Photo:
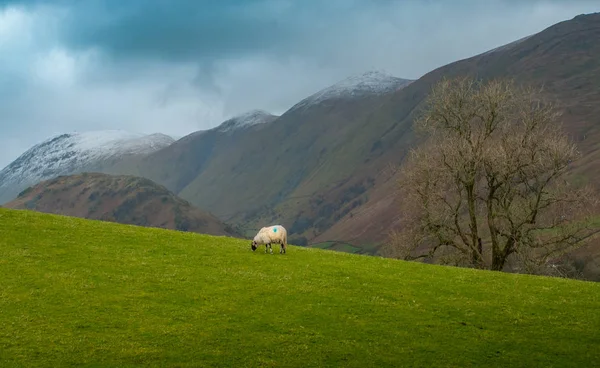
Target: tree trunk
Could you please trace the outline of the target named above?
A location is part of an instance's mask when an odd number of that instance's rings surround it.
[[[502,271],[504,267],[505,262],[505,258],[500,253],[502,252],[494,252],[492,261],[492,265],[491,269],[495,271]]]
[[[475,260],[479,263],[474,264],[478,267],[476,268],[484,269],[485,267],[482,256],[483,252],[482,240],[479,236],[476,250],[477,250],[476,255],[477,253],[477,260]]]
[[[503,249],[493,249],[492,260],[492,270],[498,271],[502,271],[505,265],[507,259],[510,254],[512,254],[512,248],[514,244],[514,239],[508,239]]]
[[[474,184],[466,185],[468,207],[470,220],[471,242],[470,246],[472,251],[472,264],[478,268],[483,268],[482,252],[481,245],[481,240],[478,234],[478,228],[477,219],[475,211],[475,207]]]

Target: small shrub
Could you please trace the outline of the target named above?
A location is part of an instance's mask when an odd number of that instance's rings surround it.
[[[291,239],[287,242],[290,244],[301,246],[307,246],[308,244],[308,240],[306,237],[302,236],[300,237],[299,237],[289,238]]]

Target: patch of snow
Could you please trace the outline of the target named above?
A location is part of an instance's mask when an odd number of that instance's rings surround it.
[[[479,55],[487,55],[498,52],[502,51],[506,51],[509,50],[519,44],[533,36],[534,35],[530,35],[509,43],[498,47],[487,51]]]
[[[271,121],[277,117],[263,110],[251,110],[251,111],[244,113],[227,120],[218,126],[216,130],[220,132],[225,132],[245,128],[259,124],[262,124]]]
[[[16,190],[20,191],[28,186],[34,185],[41,181],[61,175],[69,175],[99,163],[105,160],[116,159],[129,155],[143,155],[152,153],[173,143],[175,139],[163,134],[156,134],[146,135],[117,130],[107,130],[64,134],[55,136],[32,147],[0,172],[0,200],[5,201],[13,198],[4,198],[6,193],[12,193]]]
[[[402,79],[380,71],[370,71],[365,73],[360,74],[349,77],[308,97],[292,107],[289,111],[318,104],[326,100],[333,99],[360,97],[368,95],[373,95],[384,94],[396,91],[405,87],[414,81],[412,80]]]

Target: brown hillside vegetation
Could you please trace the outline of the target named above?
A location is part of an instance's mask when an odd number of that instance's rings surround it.
[[[215,217],[192,206],[163,187],[148,179],[131,176],[120,176],[97,173],[85,173],[77,175],[63,176],[42,182],[25,190],[14,200],[3,206],[15,209],[24,209],[56,214],[142,226],[155,227],[208,234],[240,237],[238,233]]]

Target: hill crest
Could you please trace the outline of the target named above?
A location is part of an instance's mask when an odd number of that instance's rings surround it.
[[[253,126],[270,122],[276,119],[278,117],[263,110],[255,109],[238,115],[231,118],[225,121],[217,127],[215,129],[216,131],[223,132],[235,131]]]
[[[318,104],[331,99],[341,99],[354,98],[372,95],[380,95],[396,91],[409,85],[413,80],[399,78],[382,71],[374,70],[350,76],[305,98],[288,110],[288,112]]]
[[[84,173],[75,175],[63,176],[42,182],[25,190],[14,200],[6,204],[7,208],[32,210],[49,213],[128,224],[218,235],[239,236],[233,229],[210,214],[198,209],[149,179],[125,175],[110,175],[99,173]]]

